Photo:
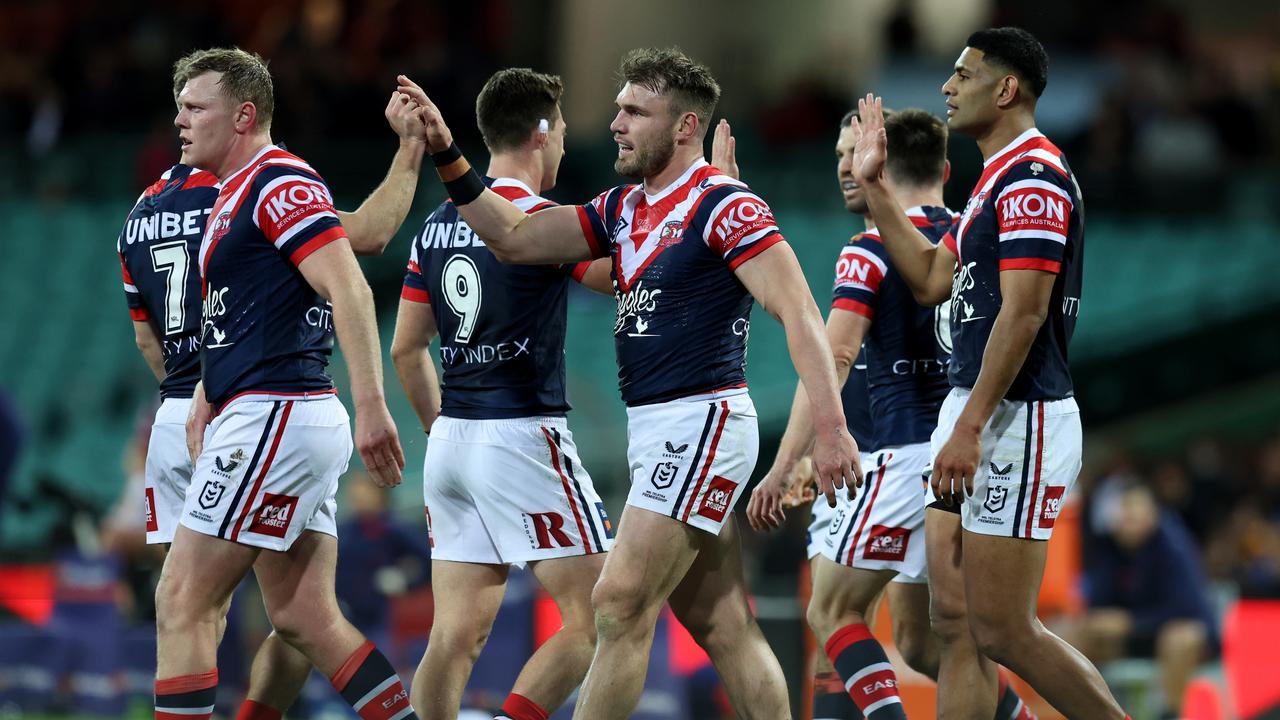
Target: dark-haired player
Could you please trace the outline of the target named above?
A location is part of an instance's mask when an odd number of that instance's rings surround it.
[[[960,503],[962,529],[946,552],[930,556],[930,565],[949,564],[963,575],[963,595],[940,588],[933,598],[935,628],[944,642],[938,694],[943,716],[990,717],[996,698],[996,673],[987,657],[1016,671],[1065,716],[1100,719],[1125,717],[1095,668],[1079,653],[1042,626],[1034,612],[1053,522],[1081,466],[1081,426],[1067,365],[1067,347],[1079,310],[1083,248],[1083,209],[1078,186],[1060,150],[1035,128],[1035,106],[1047,83],[1047,54],[1033,35],[1014,27],[974,32],[944,87],[950,128],[976,138],[985,159],[984,169],[955,230],[935,246],[915,229],[885,185],[886,137],[879,99],[870,96],[859,103],[863,133],[856,150],[855,170],[894,264],[921,303],[951,302],[952,357],[949,373],[952,389],[942,407],[932,442],[931,488],[942,503]]]
[[[168,545],[173,539],[192,473],[192,460],[186,446],[185,426],[195,385],[199,379],[199,350],[202,321],[199,269],[194,267],[209,212],[219,192],[214,175],[179,163],[143,192],[129,215],[118,241],[125,292],[139,350],[160,383],[162,401],[151,430],[147,452],[144,496],[147,543]],[[402,141],[385,180],[354,213],[338,212],[357,254],[380,254],[406,215],[413,198],[425,145],[421,121],[413,114],[416,107],[404,94],[393,93],[384,113]],[[295,698],[312,665],[273,633],[264,643],[253,663],[248,694],[237,720],[276,720]]]
[[[580,279],[589,265],[507,265],[498,261],[449,201],[432,211],[413,241],[391,354],[411,403],[430,438],[424,462],[424,502],[431,535],[435,613],[429,642],[412,684],[412,703],[421,718],[456,718],[467,679],[501,605],[510,565],[527,565],[559,607],[564,626],[530,657],[502,708],[502,716],[516,720],[543,720],[561,705],[586,674],[596,640],[590,598],[614,535],[610,520],[578,455],[566,421],[565,366],[566,300],[571,277]],[[491,189],[530,214],[555,205],[538,195],[552,188],[563,156],[566,127],[559,103],[563,88],[559,77],[519,68],[500,71],[488,80],[477,99],[477,120],[491,157],[485,184]],[[443,396],[427,348],[438,334],[443,375]]]
[[[656,620],[665,601],[712,657],[738,714],[747,718],[789,718],[784,676],[750,611],[732,509],[750,476],[758,449],[757,419],[745,386],[744,360],[753,296],[785,325],[792,357],[813,401],[817,437],[814,456],[824,491],[832,503],[836,487],[852,486],[859,471],[855,445],[846,428],[821,319],[793,253],[782,239],[768,205],[744,185],[703,161],[703,141],[720,90],[708,70],[677,50],[639,50],[624,58],[618,113],[611,126],[619,150],[614,169],[643,183],[613,188],[585,206],[546,209],[528,216],[485,186],[452,143],[451,133],[425,95],[414,96],[423,105],[437,168],[462,216],[501,260],[524,263],[566,262],[611,256],[618,311],[614,329],[622,395],[628,406],[629,458],[632,486],[615,545],[592,595],[599,643],[574,714],[592,720],[626,717],[639,701]]]

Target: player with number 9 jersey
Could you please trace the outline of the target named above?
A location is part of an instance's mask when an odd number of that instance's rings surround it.
[[[427,304],[440,335],[439,357],[443,370],[440,416],[431,426],[432,434],[424,462],[424,493],[436,559],[493,564],[519,564],[531,561],[604,552],[612,543],[612,525],[590,478],[580,461],[564,416],[570,408],[565,391],[565,340],[568,285],[571,279],[581,280],[588,263],[546,266],[507,265],[499,262],[460,216],[452,202],[445,201],[426,220],[413,242],[402,291],[402,301]],[[554,206],[516,178],[485,178],[486,185],[528,213]]]

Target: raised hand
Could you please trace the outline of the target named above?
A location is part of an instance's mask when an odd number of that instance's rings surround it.
[[[447,150],[453,143],[451,132],[445,123],[437,107],[431,101],[421,87],[404,75],[398,75],[397,79],[398,83],[397,92],[407,95],[414,102],[418,105],[421,112],[422,121],[426,129],[426,137],[430,152],[435,153]]]
[[[729,176],[735,179],[740,179],[739,169],[736,160],[736,140],[733,135],[728,120],[721,119],[717,125],[713,136],[711,164]]]
[[[860,185],[880,182],[887,159],[887,136],[885,130],[881,97],[869,94],[858,102],[858,115],[851,119],[851,125],[857,137],[855,144],[852,166],[855,181]]]
[[[425,109],[421,106],[408,94],[396,91],[391,93],[391,95],[384,114],[389,124],[402,141],[426,143],[427,139],[427,131],[423,116]]]

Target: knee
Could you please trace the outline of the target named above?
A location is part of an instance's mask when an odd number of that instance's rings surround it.
[[[829,603],[824,603],[821,598],[814,596],[810,601],[806,610],[806,620],[810,628],[821,643],[842,627],[851,623],[860,621],[863,616],[850,617],[848,612],[843,613],[839,611]]]
[[[603,577],[596,583],[592,593],[592,606],[596,636],[602,640],[611,640],[622,636],[642,626],[646,620],[656,621],[656,609],[662,605],[653,606],[643,589],[632,584]]]
[[[210,603],[207,595],[191,591],[191,585],[176,575],[163,574],[155,593],[157,633],[185,633],[191,631],[195,626],[206,623],[220,629],[219,622],[225,623],[225,615],[219,606]]]
[[[907,665],[918,672],[930,677],[936,677],[938,661],[937,643],[927,623],[919,622],[903,622],[897,624],[894,629],[895,644]]]
[[[988,610],[971,614],[969,618],[971,631],[976,647],[981,654],[997,663],[1008,666],[1017,666],[1019,659],[1030,646],[1029,641],[1033,640],[1038,629],[1037,624],[1028,622],[1023,618]]]
[[[951,600],[936,594],[931,600],[930,607],[930,624],[932,632],[942,644],[947,645],[968,639],[970,635],[969,622],[965,606],[962,601]]]
[[[712,657],[722,657],[744,639],[759,631],[748,606],[744,602],[740,607],[735,603],[723,601],[710,607],[697,607],[678,614],[677,617],[689,632],[692,638]]]

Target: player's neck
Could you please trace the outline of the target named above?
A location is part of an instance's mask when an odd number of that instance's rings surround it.
[[[901,207],[905,210],[921,206],[944,207],[942,188],[938,188],[900,188],[895,195]]]
[[[1001,117],[984,132],[975,137],[985,162],[1016,139],[1026,131],[1035,127],[1034,113],[1019,111],[1012,111]]]
[[[266,147],[272,144],[269,134],[264,133],[260,134],[238,136],[222,163],[213,171],[219,181],[225,180],[228,176],[243,168],[260,152]]]
[[[506,153],[500,153],[492,156],[486,174],[493,178],[511,178],[524,183],[536,194],[540,194],[548,188],[542,188],[543,174],[540,164],[535,162],[533,157],[521,157]]]
[[[692,145],[679,145],[671,159],[663,169],[654,175],[644,178],[644,191],[649,194],[656,194],[669,186],[679,178],[697,161],[703,157],[701,143],[696,146]]]

